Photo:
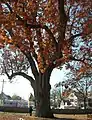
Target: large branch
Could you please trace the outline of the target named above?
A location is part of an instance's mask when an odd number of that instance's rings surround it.
[[[27,57],[27,58],[30,64],[32,72],[36,80],[38,78],[39,74],[39,72],[38,72],[36,64],[33,58],[30,53],[28,54],[28,53],[24,55]]]
[[[71,36],[69,39],[70,42],[70,40],[73,41],[74,39],[75,38],[81,36],[83,38],[91,34],[92,32],[90,32],[86,34],[87,33],[83,34],[83,32],[80,33],[76,34]]]
[[[61,52],[61,47],[63,43],[63,41],[65,38],[65,34],[67,21],[67,18],[64,7],[64,0],[58,0],[58,7],[60,19],[60,24],[59,33],[59,37],[58,48],[58,52]]]
[[[61,14],[65,14],[64,5],[64,0],[58,0],[58,7]]]
[[[83,35],[81,34],[83,33],[77,33],[79,34],[72,35],[68,40],[72,43],[75,38]]]
[[[32,57],[33,56],[29,53],[31,52],[27,53],[26,52],[21,50],[21,52],[25,55],[28,60],[31,67],[31,69],[35,79],[37,79],[39,75],[39,72],[38,72],[36,64],[33,58],[34,57],[34,58],[38,56],[34,56]],[[20,47],[17,43],[17,46],[20,50]],[[37,59],[38,58],[34,59],[37,60]],[[34,54],[36,55],[36,53]]]
[[[58,51],[58,44],[53,34],[49,28],[45,25],[37,24],[32,24],[27,22],[27,20],[25,20],[22,18],[17,14],[16,15],[17,21],[21,21],[25,27],[27,27],[31,29],[31,28],[34,29],[39,29],[40,28],[45,29],[45,30],[49,35],[51,39],[52,39],[54,44],[56,48],[56,51]],[[37,77],[38,72],[37,74],[37,70],[33,59],[31,55],[27,55],[24,53],[28,59],[30,63],[32,70],[32,71],[35,77],[36,75]],[[12,14],[12,9],[10,5],[8,3],[6,4]],[[37,58],[36,54],[34,54],[35,60]],[[34,71],[35,71],[35,72],[34,73]]]
[[[85,60],[86,60],[90,61],[88,60],[92,61],[92,59],[90,58],[83,58],[85,59],[81,58],[83,59],[78,59],[74,57],[70,56],[69,59],[71,60],[83,62],[85,65]]]
[[[36,52],[33,56],[32,58],[32,56],[29,51],[29,53],[24,52],[26,51],[21,50],[21,51],[23,54],[24,55],[25,55],[28,60],[29,63],[31,67],[31,69],[35,79],[37,79],[38,75],[39,77],[39,72],[38,72],[36,64],[33,58],[34,57],[36,61],[37,59],[37,57]],[[20,48],[20,47],[17,43],[16,46],[19,50]]]
[[[35,83],[35,80],[30,76],[23,72],[17,72],[13,73],[13,69],[11,75],[9,75],[9,73],[7,71],[6,66],[4,62],[3,60],[3,62],[5,73],[10,80],[14,77],[18,75],[22,76],[28,80],[29,80],[33,89],[34,89],[35,85],[34,87]]]
[[[38,72],[36,64],[33,58],[34,56],[35,59],[37,62],[37,56],[35,52],[35,57],[33,54],[33,57],[32,56],[30,52],[29,53],[25,53],[27,52],[21,50],[21,52],[25,55],[28,60],[31,67],[31,69],[35,79],[37,79],[39,75],[39,72]],[[17,44],[16,46],[20,49],[20,46]]]
[[[22,22],[24,22],[22,23],[26,26],[24,27],[29,27],[34,29],[41,28],[46,30],[46,31],[49,35],[53,41],[54,44],[56,48],[56,51],[58,49],[58,45],[54,36],[50,29],[45,25],[37,24],[33,25],[35,24],[27,23],[27,20],[23,20],[23,18],[21,18],[17,13],[16,16],[18,19],[19,20]],[[11,13],[12,13],[12,9],[10,5],[7,3],[6,4],[7,6]]]
[[[47,33],[48,33],[50,37],[53,41],[54,44],[56,48],[56,51],[58,49],[58,45],[54,36],[50,29],[45,25],[37,24],[31,24],[26,22],[28,21],[22,20],[25,24],[26,27],[29,27],[35,29],[40,28],[45,29]]]
[[[13,73],[10,75],[6,72],[8,71],[5,71],[6,74],[9,79],[11,79],[16,76],[18,76],[16,75],[22,76],[28,80],[29,80],[33,89],[34,89],[35,80],[30,76],[23,72],[19,72]]]

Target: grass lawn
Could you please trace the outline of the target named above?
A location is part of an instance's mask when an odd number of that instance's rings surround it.
[[[59,119],[42,118],[38,118],[33,116],[29,116],[29,114],[15,113],[2,113],[4,112],[0,113],[0,120],[92,120],[92,114],[90,115],[72,115],[58,114],[53,115],[57,118]]]

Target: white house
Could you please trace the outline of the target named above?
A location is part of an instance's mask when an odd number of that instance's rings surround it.
[[[68,97],[69,102],[70,100],[71,106],[77,106],[78,104],[78,100],[75,94],[74,93],[70,93],[70,94]]]
[[[72,108],[73,109],[77,107],[78,107],[78,100],[75,94],[71,92],[71,93],[66,96],[63,101],[61,101],[60,109],[71,109]]]

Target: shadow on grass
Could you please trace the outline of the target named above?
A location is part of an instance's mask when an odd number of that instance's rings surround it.
[[[57,119],[55,120],[74,120],[76,119],[68,118],[59,118]]]
[[[32,118],[34,119],[29,119],[32,120],[76,120],[72,118]]]
[[[54,117],[53,120],[76,120],[72,118],[60,118]]]
[[[59,118],[57,119],[54,120],[74,120],[76,119],[68,118]]]

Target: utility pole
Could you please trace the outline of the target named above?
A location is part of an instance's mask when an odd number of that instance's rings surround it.
[[[4,98],[4,92],[3,94],[4,87],[4,83],[7,82],[3,79],[4,80],[0,82],[2,82],[2,86],[1,95],[1,103],[3,106]]]

